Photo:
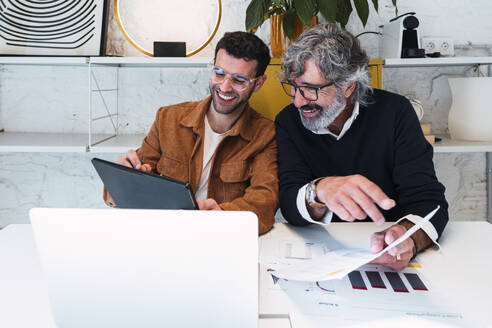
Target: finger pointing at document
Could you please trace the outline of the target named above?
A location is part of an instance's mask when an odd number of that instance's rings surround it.
[[[334,177],[327,177],[322,179],[317,183],[316,188],[317,198],[322,202],[342,220],[347,221],[364,220],[368,215],[378,225],[385,223],[385,218],[377,206],[385,210],[389,210],[395,206],[395,201],[391,199],[373,182],[361,175],[356,175]]]

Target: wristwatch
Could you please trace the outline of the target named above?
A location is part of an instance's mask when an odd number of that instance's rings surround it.
[[[326,208],[326,204],[319,202],[316,192],[316,187],[317,183],[323,178],[318,178],[313,180],[307,185],[306,192],[305,196],[306,202],[310,207],[317,208],[319,209]]]

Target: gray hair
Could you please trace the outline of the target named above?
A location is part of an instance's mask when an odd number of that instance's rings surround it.
[[[283,74],[283,80],[291,80],[304,74],[304,63],[313,57],[324,78],[329,81],[333,81],[338,89],[348,86],[353,82],[356,82],[356,86],[350,98],[351,103],[358,102],[362,104],[367,104],[368,95],[372,92],[368,70],[368,63],[369,59],[366,53],[361,47],[359,41],[350,33],[342,29],[337,24],[319,24],[303,33],[287,50],[282,58]]]

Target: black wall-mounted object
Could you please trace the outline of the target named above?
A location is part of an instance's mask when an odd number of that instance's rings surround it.
[[[154,57],[186,57],[186,42],[168,42],[154,41],[153,46],[153,50]]]

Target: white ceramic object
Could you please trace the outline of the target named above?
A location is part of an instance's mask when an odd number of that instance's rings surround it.
[[[413,107],[415,111],[419,121],[421,121],[424,115],[424,111],[422,103],[418,99],[413,96],[409,95],[408,95],[405,97],[409,100]]]
[[[492,104],[490,97],[492,94],[492,77],[472,77],[470,78],[450,78],[449,82],[452,94],[453,101],[448,116],[448,126],[450,133],[452,139],[478,141],[492,141]]]

